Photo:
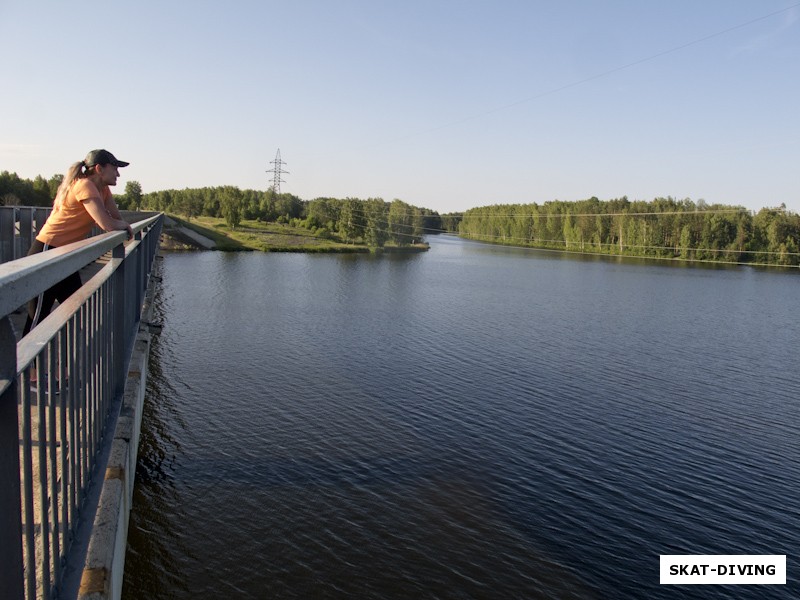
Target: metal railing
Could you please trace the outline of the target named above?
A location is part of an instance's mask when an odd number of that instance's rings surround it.
[[[45,207],[0,206],[0,264],[20,258],[26,255],[37,232],[45,222],[52,208]]]
[[[100,472],[119,408],[144,299],[164,217],[159,214],[132,224],[135,238],[127,243],[125,232],[106,233],[73,244],[0,264],[0,482],[0,598],[12,600],[56,598],[79,527],[91,526],[92,516],[84,514],[91,485],[103,483]],[[18,341],[11,320],[18,308],[65,277],[93,263],[98,263],[99,269],[74,295],[54,310],[26,336]]]

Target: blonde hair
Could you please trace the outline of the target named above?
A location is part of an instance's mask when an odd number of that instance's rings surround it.
[[[86,168],[85,161],[80,161],[70,166],[57,190],[57,193],[53,203],[53,213],[60,210],[72,185],[76,180],[86,178],[90,172]]]

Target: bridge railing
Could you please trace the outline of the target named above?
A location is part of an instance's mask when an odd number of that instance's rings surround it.
[[[91,515],[85,515],[88,495],[94,484],[102,482],[101,468],[120,403],[153,261],[157,250],[164,215],[158,214],[132,224],[134,239],[127,242],[125,232],[106,233],[70,245],[0,264],[0,482],[0,598],[12,600],[57,598],[69,556],[80,527],[91,526]],[[54,310],[19,342],[11,319],[20,307],[65,277],[95,262],[106,262],[74,295]],[[24,233],[29,219],[18,219]]]
[[[52,209],[47,207],[0,206],[0,264],[22,257],[26,255],[37,232],[44,223]]]

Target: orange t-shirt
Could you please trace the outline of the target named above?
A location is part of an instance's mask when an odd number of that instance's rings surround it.
[[[77,179],[69,190],[60,209],[51,213],[35,239],[54,247],[58,247],[84,239],[95,225],[95,221],[84,207],[83,202],[91,198],[98,198],[107,207],[112,195],[109,187],[104,185],[100,191],[90,179]]]

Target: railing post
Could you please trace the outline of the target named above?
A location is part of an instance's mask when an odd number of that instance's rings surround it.
[[[111,359],[112,390],[114,398],[123,392],[125,381],[124,365],[122,363],[122,359],[125,355],[127,344],[126,301],[128,294],[126,290],[127,281],[125,275],[127,268],[125,258],[125,247],[122,243],[112,250],[112,260],[119,261],[119,265],[113,276],[112,299],[112,332],[113,355]]]
[[[16,369],[17,358],[16,349],[16,339],[9,317],[4,315],[0,320],[0,460],[0,529],[7,538],[0,546],[0,597],[11,600],[20,600],[24,598],[21,519],[19,446]]]
[[[16,208],[11,206],[2,206],[0,209],[0,263],[14,260],[15,254],[16,236],[14,235],[15,231],[15,222]]]
[[[18,208],[19,226],[19,232],[18,247],[15,251],[15,259],[25,255],[28,251],[35,236],[34,227],[34,209],[28,208]]]

